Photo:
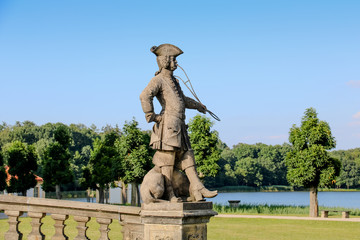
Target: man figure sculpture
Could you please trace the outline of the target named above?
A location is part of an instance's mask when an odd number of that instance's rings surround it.
[[[194,153],[191,147],[185,122],[185,108],[196,109],[202,113],[206,113],[206,107],[200,103],[184,95],[180,87],[178,80],[173,76],[173,71],[177,70],[177,64],[176,57],[183,53],[181,49],[171,44],[163,44],[157,47],[155,46],[150,49],[157,57],[157,63],[160,70],[156,72],[154,77],[143,91],[140,96],[141,103],[147,122],[155,122],[152,131],[150,144],[153,149],[157,150],[153,158],[153,162],[159,169],[165,180],[165,191],[167,200],[174,202],[180,201],[179,196],[175,195],[172,182],[174,167],[184,171],[190,183],[190,187],[189,191],[195,201],[199,201],[216,196],[218,191],[210,191],[204,187],[198,176],[195,165]],[[157,98],[162,107],[162,111],[158,114],[154,113],[153,98]]]

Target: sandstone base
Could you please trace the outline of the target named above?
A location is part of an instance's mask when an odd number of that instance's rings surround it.
[[[217,213],[212,210],[212,202],[201,202],[193,203],[189,202],[179,203],[162,202],[158,203],[143,204],[141,210],[141,219],[144,229],[144,240],[195,240],[199,239],[203,240],[207,240],[207,224],[212,216],[217,215]]]

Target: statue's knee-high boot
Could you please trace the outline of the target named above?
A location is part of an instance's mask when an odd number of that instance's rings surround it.
[[[204,197],[209,198],[215,197],[218,193],[217,191],[210,191],[207,189],[205,187],[201,181],[200,180],[197,173],[195,166],[192,166],[185,169],[185,172],[190,182],[190,190],[191,194],[195,199],[195,201],[200,201],[204,200]]]

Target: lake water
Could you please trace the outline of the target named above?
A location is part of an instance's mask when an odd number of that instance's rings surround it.
[[[273,204],[284,205],[305,206],[309,206],[309,192],[233,192],[229,193],[220,193],[214,198],[206,200],[212,202],[224,205],[228,205],[228,200],[239,200],[243,203],[250,204]],[[318,201],[320,206],[333,207],[360,208],[360,192],[318,192]],[[88,200],[85,198],[65,199],[68,200],[81,201],[85,202]],[[94,203],[97,199],[92,199]]]
[[[212,202],[224,205],[228,205],[228,200],[239,200],[243,203],[250,204],[274,204],[285,205],[304,206],[309,205],[310,197],[308,192],[232,192],[230,193],[220,193],[214,198],[209,200],[213,201]],[[360,192],[318,192],[318,201],[320,206],[335,207],[360,208]]]

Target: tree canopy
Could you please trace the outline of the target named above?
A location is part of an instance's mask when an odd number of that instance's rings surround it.
[[[20,141],[33,146],[36,150],[38,169],[33,173],[43,177],[43,170],[52,145],[52,152],[60,151],[60,146],[56,151],[54,133],[59,126],[65,126],[71,138],[67,153],[69,160],[70,170],[76,179],[70,183],[60,185],[63,190],[79,190],[85,187],[78,184],[80,179],[87,175],[91,175],[89,168],[84,167],[89,165],[92,151],[97,152],[94,148],[96,139],[103,141],[106,134],[115,131],[118,137],[114,146],[117,154],[124,156],[113,165],[111,173],[112,181],[123,180],[129,183],[139,180],[145,171],[141,168],[143,160],[151,165],[151,158],[143,157],[147,154],[152,156],[153,152],[148,145],[150,136],[149,131],[143,131],[136,126],[136,131],[127,130],[122,139],[125,141],[120,144],[121,129],[117,126],[108,125],[99,129],[94,125],[87,127],[83,124],[71,124],[67,126],[61,123],[47,123],[39,126],[32,122],[27,121],[23,122],[16,122],[13,126],[5,123],[0,124],[0,146],[4,161],[7,166],[6,150],[10,147],[14,141]],[[210,176],[213,172],[208,169],[215,170],[211,166],[213,162],[204,162],[205,156],[215,156],[210,154],[215,142],[216,141],[205,143],[200,139],[213,138],[204,132],[217,132],[212,130],[213,126],[211,122],[202,122],[196,125],[202,126],[200,131],[193,131],[191,118],[189,132],[192,140],[192,145],[195,152],[198,168],[204,176],[203,180],[206,186],[215,188],[231,186],[244,186],[254,188],[264,187],[274,185],[290,185],[287,178],[288,169],[285,163],[285,156],[296,147],[307,146],[316,142],[321,142],[325,138],[316,134],[305,136],[298,137],[295,132],[292,136],[295,144],[269,145],[260,143],[252,144],[240,143],[231,147],[226,146],[219,138],[216,145],[220,155],[216,163],[219,167],[215,176]],[[328,186],[340,188],[360,188],[360,148],[345,150],[330,151],[331,143],[325,149],[331,158],[339,158],[342,164],[340,176],[336,178],[335,184],[334,178],[330,181],[321,181],[319,186]],[[132,153],[128,151],[131,142],[140,142],[135,139],[143,140],[143,147]],[[326,132],[326,124],[321,123],[317,128],[317,132]],[[1,171],[5,166],[0,163],[0,188],[1,186]],[[131,159],[140,159],[140,162],[133,163]],[[298,188],[304,188],[305,185],[297,184]],[[303,129],[311,128],[309,123]],[[335,141],[333,137],[330,142],[334,145]],[[294,131],[299,131],[302,127],[297,127]],[[132,122],[126,122],[126,125],[132,125]],[[46,190],[53,190],[53,186]],[[123,190],[127,188],[123,185]]]
[[[0,147],[0,191],[1,191],[5,190],[6,186],[6,179],[7,177],[4,166],[4,161],[1,149]]]
[[[149,146],[150,138],[149,134],[141,131],[138,127],[138,122],[134,119],[129,122],[125,122],[124,126],[122,130],[122,135],[119,140],[115,143],[117,151],[120,157],[120,161],[116,162],[114,168],[114,176],[125,183],[125,184],[132,183],[133,188],[132,193],[132,198],[131,202],[133,206],[140,202],[140,198],[138,190],[138,184],[141,183],[143,178],[148,171],[152,168],[152,162],[153,150],[151,150]]]
[[[55,130],[53,136],[53,142],[50,143],[46,149],[44,155],[43,168],[42,175],[44,180],[42,188],[46,191],[51,191],[55,187],[57,194],[57,198],[61,198],[60,190],[60,186],[73,181],[73,174],[70,168],[70,163],[71,155],[69,149],[72,139],[68,127],[64,125],[59,125]]]
[[[6,187],[7,191],[12,193],[17,192],[21,192],[23,196],[26,196],[26,191],[31,188],[35,187],[37,183],[35,177],[34,173],[37,168],[37,157],[35,149],[33,145],[29,145],[20,141],[16,140],[5,150],[5,155],[7,162],[9,168],[8,173],[12,176],[9,183]]]
[[[102,139],[98,138],[94,140],[93,146],[94,148],[91,152],[90,159],[88,165],[83,172],[83,179],[82,186],[88,187],[99,190],[99,202],[104,204],[104,191],[109,188],[110,184],[115,181],[113,174],[114,163],[120,160],[115,147],[115,143],[120,137],[117,131],[109,131],[103,135]]]
[[[341,165],[342,165],[340,176],[337,178],[336,183],[337,187],[344,187],[348,189],[351,188],[359,188],[360,186],[360,148],[354,148],[356,149],[343,150],[339,150],[330,152],[330,156],[337,158],[341,161]]]
[[[220,157],[221,152],[219,148],[219,140],[218,133],[210,128],[214,125],[209,118],[200,115],[196,115],[189,123],[189,136],[191,143],[192,148],[194,151],[196,165],[198,173],[200,178],[207,177],[215,177],[220,168],[218,164]]]
[[[286,157],[286,163],[288,167],[287,177],[290,183],[299,186],[303,186],[310,189],[313,196],[313,201],[310,202],[310,215],[314,217],[318,215],[317,193],[317,189],[319,186],[328,187],[335,183],[335,179],[340,173],[341,164],[339,160],[331,157],[327,151],[335,147],[336,143],[334,137],[333,138],[328,122],[318,120],[316,111],[312,108],[307,108],[301,122],[300,128],[295,125],[290,129],[290,133],[289,140],[293,147],[292,151],[289,151]]]

